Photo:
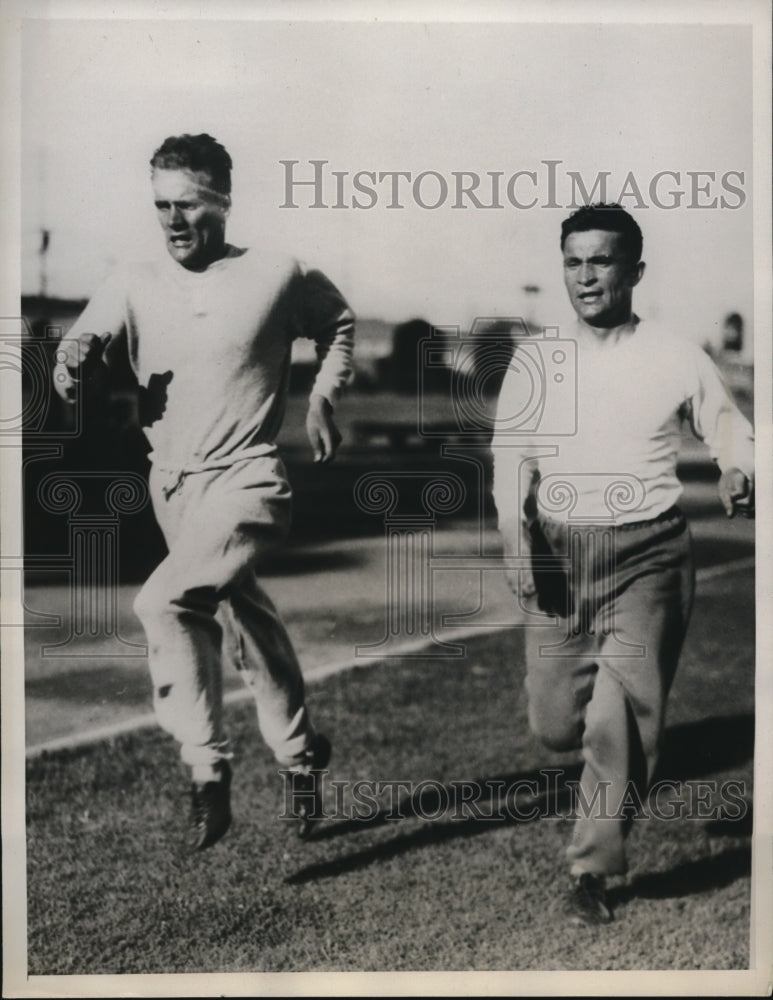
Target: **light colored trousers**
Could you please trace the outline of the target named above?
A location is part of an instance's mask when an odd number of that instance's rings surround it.
[[[282,462],[275,454],[238,461],[225,468],[183,472],[152,468],[149,487],[155,513],[170,552],[138,593],[134,607],[146,633],[155,712],[160,725],[180,743],[182,761],[195,768],[208,767],[229,756],[222,715],[222,668],[224,656],[231,658],[255,697],[260,732],[280,763],[288,767],[299,762],[314,736],[304,704],[304,684],[294,649],[275,608],[256,580],[255,566],[284,540],[289,529],[291,494]]]
[[[540,518],[532,525],[532,554],[560,556],[565,572],[534,572],[540,608],[558,613],[554,628],[530,627],[526,629],[527,679],[530,727],[549,748],[566,751],[582,748],[583,762],[579,804],[592,802],[603,787],[606,803],[599,797],[594,808],[579,808],[567,854],[572,874],[590,872],[607,876],[626,872],[625,840],[631,821],[620,814],[620,803],[644,801],[661,748],[666,703],[689,620],[694,592],[694,572],[690,533],[682,513],[673,508],[658,520],[619,527],[572,527]]]

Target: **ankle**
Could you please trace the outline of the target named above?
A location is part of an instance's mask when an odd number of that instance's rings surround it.
[[[225,767],[223,761],[215,761],[214,763],[208,764],[197,764],[192,767],[192,781],[198,784],[203,784],[223,781],[225,777]]]

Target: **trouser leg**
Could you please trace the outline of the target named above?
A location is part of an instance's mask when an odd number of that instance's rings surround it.
[[[159,724],[180,743],[182,761],[194,768],[210,767],[227,754],[222,718],[221,668],[220,659],[221,629],[215,618],[217,600],[214,587],[188,589],[175,572],[174,560],[168,557],[148,580],[135,601],[135,610],[145,630],[148,646],[148,661],[153,689],[153,704]]]
[[[583,767],[574,802],[576,817],[567,854],[572,875],[586,872],[607,875],[624,873],[627,866],[624,845],[628,824],[620,814],[620,807],[625,795],[630,773],[631,726],[624,687],[612,673],[602,666],[597,674],[592,697],[587,708],[582,742]]]
[[[229,643],[229,651],[245,683],[254,695],[259,727],[263,737],[279,763],[289,767],[298,763],[311,742],[313,732],[304,701],[304,684],[299,664],[290,638],[273,603],[258,583],[253,572],[248,572],[232,589],[222,608],[222,616]]]
[[[616,677],[589,657],[566,658],[539,656],[537,648],[540,642],[536,637],[526,645],[531,648],[526,681],[531,729],[549,748],[560,751],[583,750],[583,762],[580,780],[574,796],[576,819],[568,855],[574,874],[579,870],[610,874],[624,870],[623,830],[615,821],[602,818],[622,796],[629,771],[629,727],[625,691]]]
[[[526,646],[530,654],[527,679],[532,727],[548,744],[558,749],[583,748],[583,769],[578,792],[578,814],[567,856],[573,873],[617,874],[626,871],[624,843],[631,822],[621,811],[621,805],[643,799],[656,765],[663,731],[666,698],[675,671],[690,612],[693,593],[693,573],[689,536],[683,522],[618,533],[615,571],[600,589],[595,579],[596,610],[587,608],[588,594],[574,593],[576,610],[588,627],[563,644],[563,658],[546,648],[551,630],[529,629]],[[627,645],[630,655],[620,655]],[[558,628],[567,629],[566,619]]]
[[[255,582],[254,568],[266,553],[275,550],[287,530],[290,494],[281,462],[270,457],[221,471],[191,474],[183,480],[183,488],[163,493],[159,477],[150,477],[154,506],[170,552],[136,597],[135,609],[146,631],[158,722],[180,742],[183,761],[201,770],[228,754],[222,720],[222,665],[224,641],[227,649],[237,646],[260,705],[259,719],[268,742],[283,762],[292,760],[308,746],[313,733],[303,704],[303,682],[291,643],[274,607]]]

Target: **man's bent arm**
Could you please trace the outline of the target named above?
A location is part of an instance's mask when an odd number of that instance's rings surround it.
[[[695,434],[709,445],[711,456],[717,463],[722,473],[719,485],[720,498],[728,515],[732,517],[737,508],[748,514],[753,514],[754,460],[754,434],[752,426],[735,405],[715,365],[703,351],[696,347],[697,385],[689,401],[691,426]]]
[[[316,462],[326,462],[332,460],[341,441],[341,435],[333,419],[333,407],[351,377],[354,334],[354,316],[337,288],[320,271],[311,271],[304,275],[304,334],[315,340],[320,367],[311,392],[306,422],[306,428]]]
[[[80,373],[92,364],[99,364],[104,358],[106,348],[125,332],[125,294],[123,284],[117,276],[113,275],[100,286],[82,313],[62,339],[55,353],[56,362],[53,373],[54,388],[61,397],[70,401],[74,398],[80,379]]]
[[[528,434],[519,434],[506,427],[503,421],[497,419],[491,445],[493,461],[493,497],[498,517],[498,528],[502,537],[504,556],[527,556],[530,552],[530,540],[529,525],[536,515],[536,500],[535,493],[539,475],[536,447]],[[500,392],[497,408],[497,415],[520,412],[519,397],[524,389],[515,369],[508,368]],[[526,596],[534,591],[532,576],[529,570],[508,570],[506,572],[508,583],[513,592]]]
[[[306,272],[305,281],[304,335],[314,340],[320,367],[311,393],[325,397],[333,406],[351,377],[354,339],[354,315],[336,286],[319,271]]]

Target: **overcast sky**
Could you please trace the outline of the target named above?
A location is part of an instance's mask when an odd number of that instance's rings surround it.
[[[624,200],[644,229],[647,272],[635,300],[638,312],[668,321],[699,341],[717,335],[724,314],[735,309],[751,320],[753,303],[751,33],[745,27],[684,25],[465,24],[46,20],[26,23],[23,36],[23,290],[38,290],[40,227],[51,229],[48,276],[50,294],[86,297],[112,265],[161,248],[149,190],[147,160],[166,134],[209,131],[229,148],[235,163],[230,239],[243,245],[279,242],[328,271],[361,315],[396,321],[420,314],[439,325],[467,325],[475,315],[511,315],[524,310],[524,284],[541,286],[536,312],[543,323],[563,323],[567,316],[558,248],[558,229],[571,198],[570,172],[578,173],[589,187],[602,170],[609,172],[607,196],[617,198],[630,174],[647,207],[638,208],[635,192]],[[311,159],[326,160],[324,202],[336,202],[334,170],[340,171],[344,204],[351,205],[357,171],[435,171],[450,185],[446,202],[433,210],[418,205],[411,182],[398,181],[401,209],[390,209],[391,182],[376,183],[377,201],[370,209],[310,208],[312,188],[295,188],[296,209],[284,208],[286,175],[280,160],[299,160],[297,178],[312,177]],[[492,201],[490,172],[500,172],[500,209],[455,208],[454,171],[481,174],[480,201]],[[428,174],[417,191],[426,204],[441,200],[441,180]],[[666,205],[681,191],[682,206],[670,210],[654,204],[649,182],[662,170],[680,174],[662,178],[655,194]],[[525,171],[512,191],[527,209],[510,205],[504,188],[515,171]],[[705,190],[693,191],[688,171],[714,172],[694,182]],[[556,190],[552,201],[547,161],[555,161]]]

